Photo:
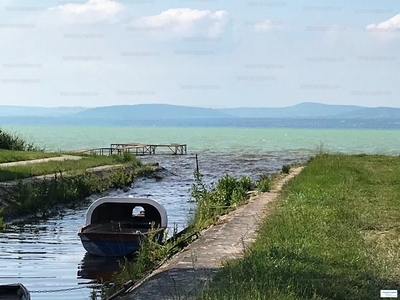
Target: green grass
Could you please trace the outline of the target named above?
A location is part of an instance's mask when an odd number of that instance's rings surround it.
[[[12,162],[29,160],[47,158],[60,156],[60,154],[58,153],[35,152],[33,151],[19,151],[0,149],[0,163]]]
[[[245,203],[248,197],[247,192],[256,186],[256,183],[253,183],[250,178],[245,176],[239,179],[234,178],[228,174],[222,177],[215,183],[208,186],[203,182],[201,173],[195,173],[195,182],[192,186],[190,191],[192,197],[191,201],[196,202],[196,209],[190,217],[189,224],[194,230],[199,231],[209,226],[218,222],[218,217],[235,209],[236,207]]]
[[[121,264],[121,270],[115,273],[113,280],[116,284],[116,288],[106,292],[105,295],[107,297],[120,288],[123,284],[129,280],[138,280],[148,273],[170,255],[180,250],[186,242],[182,243],[186,238],[212,224],[218,222],[218,217],[235,209],[237,206],[245,203],[248,197],[246,192],[256,187],[249,177],[244,177],[236,179],[227,174],[221,178],[216,183],[209,185],[204,184],[201,173],[194,172],[195,182],[191,187],[190,191],[192,197],[191,201],[195,202],[197,206],[189,221],[187,233],[176,239],[163,244],[162,246],[154,243],[149,240],[144,240],[141,245],[141,248],[136,257],[133,261],[126,261]]]
[[[124,156],[114,156],[82,156],[82,159],[78,160],[53,161],[17,166],[13,166],[0,168],[0,181],[16,180],[34,176],[52,174],[56,172],[64,172],[66,171],[74,173],[83,173],[86,169],[106,165],[110,165],[131,162],[136,163],[139,167],[140,161],[132,155],[132,157]]]
[[[313,299],[380,299],[379,293],[381,289],[400,289],[400,157],[392,157],[372,155],[329,155],[320,153],[308,163],[305,169],[295,178],[284,186],[282,194],[276,202],[269,207],[272,211],[262,224],[256,241],[244,254],[243,258],[227,262],[218,274],[209,290],[202,294],[199,299],[272,299],[276,300]]]
[[[97,172],[90,171],[79,174],[65,176],[60,173],[56,173],[44,180],[40,181],[28,182],[18,181],[14,189],[14,193],[10,196],[3,200],[6,204],[2,210],[0,207],[0,223],[3,217],[5,221],[20,217],[46,217],[50,213],[55,213],[64,207],[74,208],[82,203],[86,197],[95,193],[103,193],[112,188],[124,188],[131,185],[143,173],[142,169],[147,169],[146,176],[150,177],[157,174],[156,170],[147,165],[139,166],[133,163],[128,163],[116,169]],[[152,174],[148,171],[152,168]]]

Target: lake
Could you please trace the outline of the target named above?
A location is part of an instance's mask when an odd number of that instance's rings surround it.
[[[235,177],[248,176],[255,180],[261,175],[280,172],[282,165],[303,162],[321,150],[328,152],[400,155],[400,130],[300,129],[248,128],[205,128],[165,127],[69,126],[28,126],[15,125],[1,127],[6,130],[17,133],[29,141],[49,151],[70,150],[99,147],[108,147],[112,143],[132,142],[149,143],[178,143],[187,144],[188,154],[173,156],[162,150],[159,155],[140,157],[144,162],[159,162],[165,169],[163,180],[140,180],[134,183],[128,191],[112,190],[111,195],[129,195],[150,197],[158,201],[166,207],[169,218],[169,226],[171,230],[176,224],[180,229],[185,227],[193,204],[188,201],[190,197],[189,189],[193,181],[193,172],[195,168],[195,155],[198,155],[200,172],[204,175],[206,182],[210,184],[227,173]],[[32,300],[47,299],[88,299],[91,291],[87,284],[92,282],[91,275],[96,268],[104,268],[104,260],[93,261],[86,256],[77,234],[77,229],[83,225],[87,206],[96,196],[82,202],[82,207],[76,210],[65,210],[59,215],[44,221],[15,225],[0,235],[0,283],[22,282],[30,290],[61,290],[53,293],[32,293]]]

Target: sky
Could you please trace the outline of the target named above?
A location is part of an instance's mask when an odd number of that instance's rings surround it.
[[[333,0],[329,1],[277,0],[264,1],[260,0],[88,0],[62,1],[0,0],[0,105],[37,106],[47,107],[76,106],[91,107],[158,103],[213,108],[250,107],[288,107],[304,102],[372,107],[400,107],[400,2],[396,0]]]

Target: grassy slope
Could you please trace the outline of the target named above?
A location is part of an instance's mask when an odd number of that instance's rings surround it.
[[[286,185],[280,198],[273,206],[273,213],[265,219],[260,229],[258,238],[242,259],[227,263],[217,277],[209,292],[202,295],[200,299],[375,299],[379,299],[380,289],[400,289],[400,157],[329,155],[321,154],[310,162],[300,175]]]
[[[19,166],[6,167],[0,169],[0,181],[14,180],[19,179],[40,175],[54,174],[56,172],[61,171],[65,171],[84,172],[88,168],[99,166],[108,165],[118,164],[123,162],[123,157],[119,156],[85,156],[80,160],[75,160],[55,161]],[[137,161],[139,165],[139,161],[137,160]]]
[[[0,149],[0,163],[12,162],[36,159],[37,159],[60,156],[60,154],[56,153],[37,152],[31,151],[17,151]]]

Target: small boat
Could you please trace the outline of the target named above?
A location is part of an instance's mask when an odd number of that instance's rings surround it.
[[[14,284],[0,285],[0,299],[5,300],[30,300],[30,294],[29,292],[23,284],[19,283]]]
[[[148,198],[135,198],[131,197],[103,197],[93,202],[89,207],[86,214],[86,222],[85,226],[79,229],[78,234],[86,251],[93,255],[102,256],[127,256],[139,250],[141,241],[145,238],[152,237],[154,242],[162,243],[164,232],[167,227],[167,214],[165,208],[157,202]]]

